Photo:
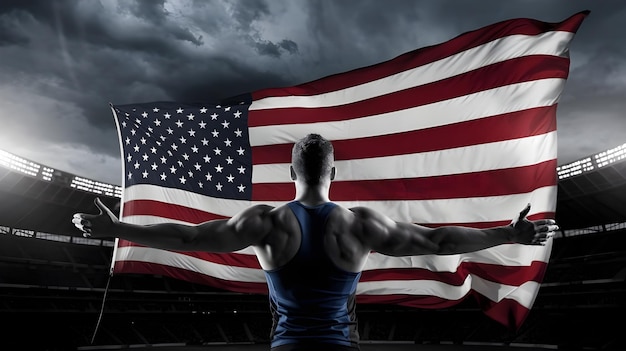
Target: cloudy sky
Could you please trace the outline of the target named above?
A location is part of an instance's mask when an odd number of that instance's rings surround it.
[[[528,17],[549,22],[558,22],[582,10],[591,10],[571,44],[571,72],[558,108],[559,165],[626,142],[626,10],[626,2],[619,0],[587,1],[499,0],[477,1],[391,0],[352,1],[320,0],[195,0],[127,0],[1,0],[0,8],[0,149],[61,170],[109,183],[121,184],[122,172],[118,139],[109,103],[120,104],[155,101],[201,101],[227,97],[264,88],[294,85],[337,73],[385,61],[413,49],[446,41],[462,33],[510,18]]]

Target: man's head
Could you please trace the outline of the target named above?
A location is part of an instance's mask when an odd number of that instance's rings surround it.
[[[316,185],[322,183],[327,176],[332,180],[335,174],[334,165],[334,149],[330,141],[317,134],[310,134],[295,143],[292,152],[292,178],[297,178],[309,185]]]

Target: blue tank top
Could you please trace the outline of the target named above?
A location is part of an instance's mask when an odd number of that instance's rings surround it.
[[[300,248],[294,257],[285,265],[276,269],[265,271],[269,291],[270,307],[273,319],[271,338],[271,347],[297,343],[305,344],[322,343],[358,347],[359,338],[355,310],[355,297],[356,289],[361,273],[347,272],[335,266],[324,250],[324,239],[326,219],[336,204],[330,202],[314,207],[308,207],[296,201],[287,204],[299,222],[302,236]]]

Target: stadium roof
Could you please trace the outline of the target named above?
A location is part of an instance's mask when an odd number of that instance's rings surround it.
[[[57,234],[81,236],[71,223],[71,216],[76,212],[95,211],[94,199],[99,196],[106,205],[113,209],[118,208],[122,190],[120,186],[99,182],[48,167],[0,150],[0,226]],[[613,149],[605,151],[556,168],[559,175],[556,216],[557,221],[562,230],[578,229],[626,222],[626,143]]]

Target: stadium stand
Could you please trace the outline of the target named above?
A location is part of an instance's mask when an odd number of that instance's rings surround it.
[[[108,240],[84,239],[70,223],[72,214],[93,207],[93,199],[99,195],[112,209],[119,205],[121,190],[114,185],[100,183],[49,168],[0,150],[0,316],[5,323],[2,329],[2,350],[90,350],[123,349],[161,346],[189,350],[202,346],[223,348],[248,345],[248,349],[266,347],[271,322],[265,296],[229,292],[210,287],[153,275],[109,275],[114,243]],[[411,349],[460,345],[465,349],[520,348],[527,350],[625,350],[626,346],[622,317],[626,310],[626,145],[559,167],[557,217],[561,230],[555,238],[551,257],[544,280],[530,315],[519,331],[509,330],[485,316],[470,298],[453,308],[437,310],[421,310],[389,305],[360,305],[358,314],[364,350]],[[399,345],[395,348],[384,348],[380,345]]]

